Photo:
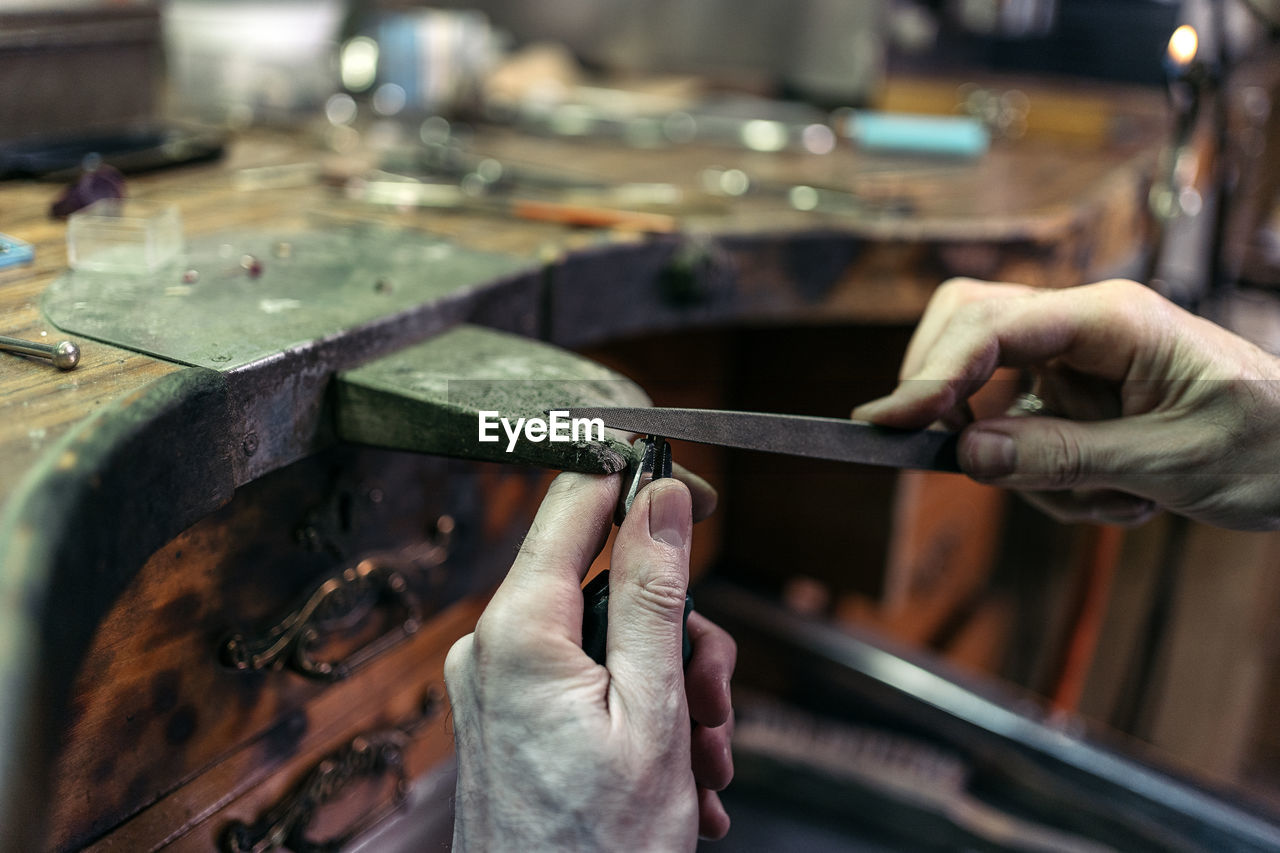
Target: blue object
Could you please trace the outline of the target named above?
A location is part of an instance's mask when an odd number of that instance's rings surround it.
[[[0,234],[0,268],[4,268],[30,262],[34,260],[34,250],[31,244],[8,235]]]
[[[857,111],[849,118],[845,133],[859,146],[865,149],[971,158],[979,157],[988,150],[990,139],[986,126],[978,119],[964,116],[942,116],[866,111]]]

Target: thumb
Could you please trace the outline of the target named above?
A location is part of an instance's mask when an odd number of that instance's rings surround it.
[[[641,491],[618,532],[611,560],[606,666],[613,677],[613,686],[627,699],[638,700],[632,711],[653,704],[644,700],[656,696],[683,695],[682,630],[685,599],[688,585],[692,514],[690,490],[682,483],[673,479],[657,479]]]
[[[982,420],[966,428],[959,439],[958,456],[961,469],[975,479],[990,484],[1029,490],[1058,490],[1092,488],[1113,488],[1150,498],[1153,483],[1144,476],[1165,473],[1174,448],[1163,448],[1158,433],[1140,417],[1083,422],[1047,417],[1004,417]]]

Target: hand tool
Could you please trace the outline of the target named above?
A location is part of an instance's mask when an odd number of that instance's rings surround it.
[[[569,418],[601,419],[605,426],[637,433],[730,447],[822,459],[893,467],[952,472],[960,472],[956,452],[958,433],[936,430],[898,430],[845,419],[704,409],[583,407],[569,409]]]
[[[639,407],[586,407],[567,410],[571,419],[600,419],[605,426],[646,435],[643,453],[636,464],[628,488],[619,502],[619,524],[640,490],[647,482],[671,474],[671,452],[665,437],[745,449],[848,462],[951,472],[959,472],[956,450],[957,433],[933,430],[896,430],[844,419],[718,410]],[[604,663],[607,627],[608,571],[597,576],[584,590],[583,649],[597,663]],[[691,649],[686,629],[682,652],[687,663]],[[686,597],[685,620],[692,607],[692,598]]]
[[[360,180],[347,183],[345,190],[347,197],[372,204],[402,207],[475,210],[523,219],[586,227],[619,228],[645,232],[668,233],[676,230],[678,223],[673,215],[608,206],[618,201],[627,201],[625,187],[617,194],[601,193],[594,197],[584,193],[575,198],[563,196],[566,200],[549,200],[505,194],[491,194],[479,184],[473,193],[454,183],[435,183],[411,180]]]
[[[606,656],[609,594],[609,570],[599,573],[583,590],[584,600],[582,638],[583,651],[595,662],[604,665]],[[642,488],[653,480],[671,476],[672,464],[670,447],[664,438],[650,435],[644,439],[642,454],[633,465],[628,489],[620,497],[617,521],[620,524]],[[682,660],[687,665],[692,651],[687,629],[687,619],[693,608],[693,598],[686,593],[682,632]]]
[[[699,171],[699,181],[704,191],[713,197],[734,198],[750,195],[785,200],[789,207],[802,211],[863,217],[878,216],[909,216],[915,213],[917,205],[913,199],[902,195],[879,198],[866,195],[848,188],[758,180],[741,170],[711,167]]]
[[[70,370],[76,367],[80,358],[80,348],[71,341],[62,341],[53,345],[31,342],[5,336],[0,336],[0,350],[49,359],[53,365],[61,370]]]

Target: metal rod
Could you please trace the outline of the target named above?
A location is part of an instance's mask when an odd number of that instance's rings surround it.
[[[62,341],[56,344],[43,344],[0,335],[0,350],[48,359],[56,367],[62,370],[70,370],[76,367],[80,358],[80,351],[78,346],[70,341]]]

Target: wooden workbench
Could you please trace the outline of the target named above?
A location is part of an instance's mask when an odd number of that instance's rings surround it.
[[[352,201],[317,179],[260,189],[240,189],[244,169],[340,159],[303,133],[250,132],[235,140],[222,162],[130,179],[132,197],[178,205],[188,238],[250,228],[280,232],[372,222],[438,234],[464,247],[523,258],[529,273],[435,303],[235,371],[192,367],[80,337],[81,366],[63,374],[36,360],[0,356],[0,770],[0,848],[32,850],[52,817],[55,843],[136,849],[133,839],[178,841],[223,816],[251,816],[292,784],[309,761],[368,721],[359,713],[321,738],[277,755],[258,795],[217,793],[217,782],[250,772],[252,753],[199,752],[165,785],[66,756],[69,730],[85,715],[88,685],[127,677],[123,669],[84,671],[82,662],[106,645],[164,639],[167,623],[147,625],[155,588],[179,604],[200,591],[177,584],[182,549],[173,538],[218,510],[239,491],[294,462],[333,450],[326,390],[332,373],[383,356],[463,322],[491,326],[575,349],[641,333],[734,324],[910,324],[939,282],[955,274],[1067,287],[1132,267],[1145,242],[1147,185],[1164,128],[1156,97],[1089,90],[1080,97],[1121,129],[1085,139],[1033,135],[1017,142],[998,140],[985,158],[969,163],[872,156],[846,148],[825,156],[687,148],[649,150],[485,132],[473,144],[489,154],[613,181],[663,181],[695,193],[701,168],[741,168],[757,180],[845,187],[874,202],[861,214],[804,213],[763,195],[676,209],[677,232],[660,234],[578,229],[478,212],[387,210]],[[55,186],[23,181],[0,186],[0,230],[36,245],[35,264],[0,272],[0,333],[37,341],[65,337],[41,315],[40,295],[66,267],[65,224],[48,218]],[[168,734],[185,741],[196,727],[188,689],[152,680],[141,698],[108,689],[91,702],[132,702],[165,717]],[[466,598],[412,641],[421,654],[440,656],[478,611]],[[72,772],[110,792],[81,805],[47,805],[51,776]],[[509,483],[481,494],[530,504],[535,495]],[[316,691],[296,700],[310,709],[316,703],[342,704]],[[136,741],[136,749],[165,749],[166,739]],[[281,720],[260,709],[255,725]],[[265,423],[279,439],[258,438]],[[164,618],[183,619],[177,603]]]

